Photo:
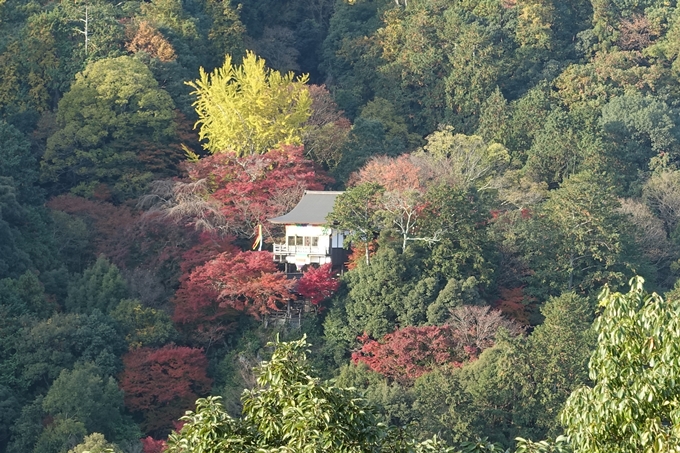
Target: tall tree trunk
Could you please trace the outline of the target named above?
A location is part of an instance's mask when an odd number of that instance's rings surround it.
[[[570,256],[570,273],[569,277],[568,290],[571,291],[573,286],[574,268],[574,259],[573,252]]]

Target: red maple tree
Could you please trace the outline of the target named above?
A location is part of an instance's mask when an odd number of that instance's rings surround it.
[[[233,323],[222,323],[220,318],[224,315],[219,309],[217,300],[218,296],[217,290],[213,286],[197,285],[191,282],[191,274],[195,268],[203,265],[221,253],[237,254],[239,250],[232,244],[233,236],[222,237],[205,231],[200,236],[199,243],[184,253],[180,263],[181,275],[179,279],[180,287],[175,294],[174,302],[175,308],[173,320],[180,328],[185,327],[186,333],[201,344],[208,345],[220,340],[237,326]]]
[[[124,370],[119,379],[120,385],[125,394],[124,398],[126,407],[133,412],[141,413],[143,417],[142,427],[147,433],[171,428],[175,420],[183,414],[185,410],[190,409],[198,397],[206,394],[210,389],[212,381],[206,374],[208,362],[203,350],[192,348],[167,345],[160,349],[142,348],[130,352],[123,357]]]
[[[284,307],[287,301],[293,298],[292,289],[295,281],[287,279],[285,274],[279,272],[269,252],[249,252],[224,252],[202,265],[195,267],[176,294],[174,320],[179,323],[202,324],[218,321],[243,313],[259,318],[270,310],[278,310]]]
[[[494,307],[500,310],[503,315],[515,321],[522,326],[526,326],[530,325],[531,310],[535,310],[534,299],[524,294],[523,287],[509,288],[500,287],[499,290],[500,295],[499,299],[494,302]]]
[[[384,336],[380,341],[372,340],[366,335],[359,336],[359,341],[363,344],[362,348],[352,354],[352,362],[364,362],[373,370],[403,385],[412,384],[414,380],[438,366],[449,364],[456,366],[460,366],[462,362],[470,358],[468,352],[461,346],[456,343],[449,327],[445,326],[429,326],[411,327],[399,329],[392,333]]]
[[[142,445],[142,449],[143,453],[162,453],[167,447],[167,442],[164,440],[159,440],[155,439],[150,436],[146,436],[148,437],[140,439]]]
[[[304,158],[302,147],[284,146],[261,155],[238,157],[230,153],[220,153],[206,157],[188,165],[189,177],[194,181],[204,180],[208,182],[209,197],[217,203],[225,224],[223,228],[228,232],[239,236],[252,237],[258,224],[262,224],[266,229],[271,228],[268,219],[284,214],[293,208],[301,198],[305,190],[323,190],[324,184],[333,181],[316,167],[313,162]]]
[[[331,271],[332,265],[329,263],[316,268],[311,268],[299,279],[295,290],[306,299],[310,300],[312,304],[316,305],[333,295],[338,288],[340,283],[333,275]]]
[[[182,274],[180,278],[180,282],[186,281],[189,277],[194,268],[203,265],[221,253],[237,254],[239,250],[233,243],[235,239],[233,236],[223,236],[210,232],[202,232],[199,236],[198,243],[183,253],[181,258],[180,267]]]
[[[72,195],[60,195],[49,200],[47,205],[50,209],[57,210],[82,219],[94,232],[93,236],[95,249],[95,256],[103,254],[109,257],[117,254],[127,230],[137,219],[133,212],[125,206],[117,206],[108,202],[92,200]]]

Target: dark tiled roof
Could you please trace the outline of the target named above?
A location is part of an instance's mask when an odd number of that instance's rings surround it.
[[[276,224],[303,224],[322,225],[326,223],[326,217],[333,209],[336,197],[344,192],[338,191],[306,191],[298,204],[288,213],[282,216],[271,219],[269,221]]]

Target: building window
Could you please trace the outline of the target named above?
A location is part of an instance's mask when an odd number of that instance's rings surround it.
[[[319,238],[314,236],[294,236],[290,235],[292,236],[287,236],[287,246],[293,246],[318,247],[319,243]]]

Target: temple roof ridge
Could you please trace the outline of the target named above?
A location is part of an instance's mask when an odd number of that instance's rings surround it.
[[[342,191],[318,191],[306,190],[303,196],[296,206],[289,212],[281,216],[269,219],[270,223],[281,224],[298,224],[323,225],[327,223],[326,216],[333,210],[335,201],[338,195],[345,193]]]

